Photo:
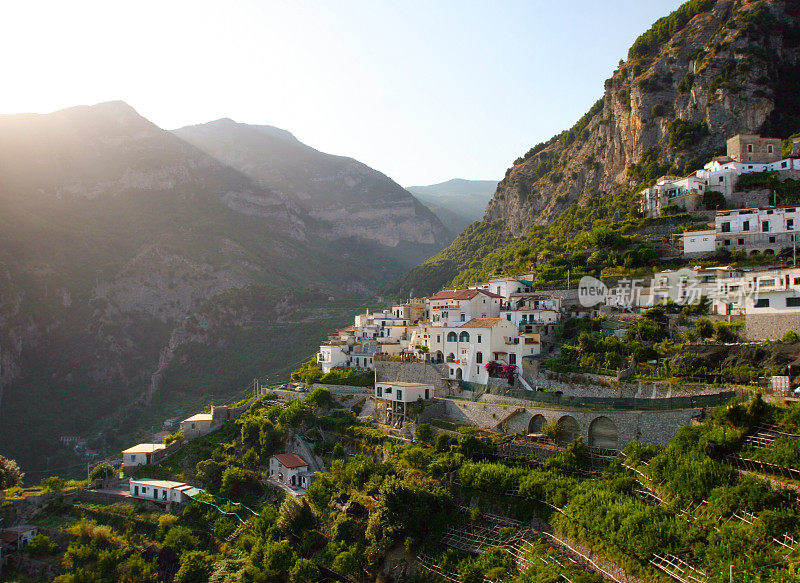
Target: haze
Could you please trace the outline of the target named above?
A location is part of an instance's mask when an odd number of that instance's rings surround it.
[[[299,139],[323,151],[352,156],[384,172],[402,184],[428,184],[453,178],[500,179],[513,160],[538,142],[573,124],[600,95],[598,90],[640,32],[682,3],[677,0],[610,0],[606,2],[370,2],[366,1],[218,2],[9,2],[2,5],[3,33],[0,37],[4,76],[0,113],[47,112],[70,106],[122,98],[146,117],[167,129],[228,116],[240,122],[275,125],[293,132]]]

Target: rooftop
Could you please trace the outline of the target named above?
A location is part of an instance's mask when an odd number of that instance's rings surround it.
[[[458,289],[456,290],[446,290],[438,292],[429,298],[431,300],[445,300],[449,299],[454,300],[463,300],[475,298],[479,293],[494,298],[502,298],[503,296],[481,289]]]
[[[131,479],[131,483],[139,484],[143,484],[148,486],[157,487],[180,490],[185,490],[192,487],[182,482],[144,478],[141,479]]]
[[[399,381],[379,381],[378,384],[389,385],[396,387],[417,388],[432,387],[432,384],[420,383],[409,382]]]
[[[153,443],[141,443],[122,451],[123,454],[127,453],[131,454],[140,453],[152,453],[159,450],[164,449],[166,447],[163,443],[159,444]]]
[[[283,465],[287,468],[307,467],[308,465],[300,456],[294,453],[289,453],[287,454],[277,454],[273,456]]]
[[[475,318],[457,327],[462,328],[491,328],[499,323],[505,319],[499,318]]]
[[[200,413],[192,416],[184,420],[183,422],[209,421],[213,421],[213,416],[209,413]]]

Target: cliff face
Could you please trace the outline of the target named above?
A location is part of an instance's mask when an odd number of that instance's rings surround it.
[[[174,131],[175,135],[234,168],[264,187],[298,204],[319,224],[316,231],[319,236],[330,239],[357,237],[376,242],[382,246],[395,247],[404,243],[429,245],[440,248],[451,240],[440,221],[408,192],[385,175],[351,158],[323,153],[300,142],[291,133],[269,126],[258,126],[236,123],[228,118],[205,124],[185,127]]]
[[[654,40],[642,36],[648,43],[637,41],[628,58],[606,82],[603,98],[572,129],[532,149],[509,169],[486,209],[485,221],[502,220],[514,235],[523,235],[531,226],[548,224],[571,204],[601,203],[611,192],[630,187],[658,172],[687,173],[700,167],[712,155],[724,152],[726,139],[737,133],[757,133],[784,138],[800,129],[800,105],[796,92],[800,54],[800,4],[792,0],[714,0],[690,3],[702,9],[684,24],[676,17],[670,25],[677,30]]]

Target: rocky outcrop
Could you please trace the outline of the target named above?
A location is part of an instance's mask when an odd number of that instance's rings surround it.
[[[509,169],[485,211],[485,221],[503,220],[515,236],[523,234],[532,226],[548,224],[571,204],[600,203],[613,192],[628,188],[658,172],[684,174],[698,168],[712,155],[724,153],[726,139],[737,133],[761,133],[783,138],[800,129],[797,96],[792,95],[800,53],[800,10],[793,0],[716,0],[672,35],[644,53],[635,52],[606,80],[603,98],[572,129],[532,149]]]

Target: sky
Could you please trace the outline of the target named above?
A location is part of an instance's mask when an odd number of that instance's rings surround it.
[[[123,99],[159,127],[170,129],[227,117],[245,123],[274,125],[292,132],[299,140],[322,151],[353,157],[383,172],[404,186],[431,184],[454,178],[499,180],[517,156],[575,123],[603,93],[603,85],[638,35],[681,4],[681,0],[462,1],[436,0],[258,0],[63,1],[5,0],[0,3],[0,57],[2,76],[0,113],[45,113],[76,105]]]

